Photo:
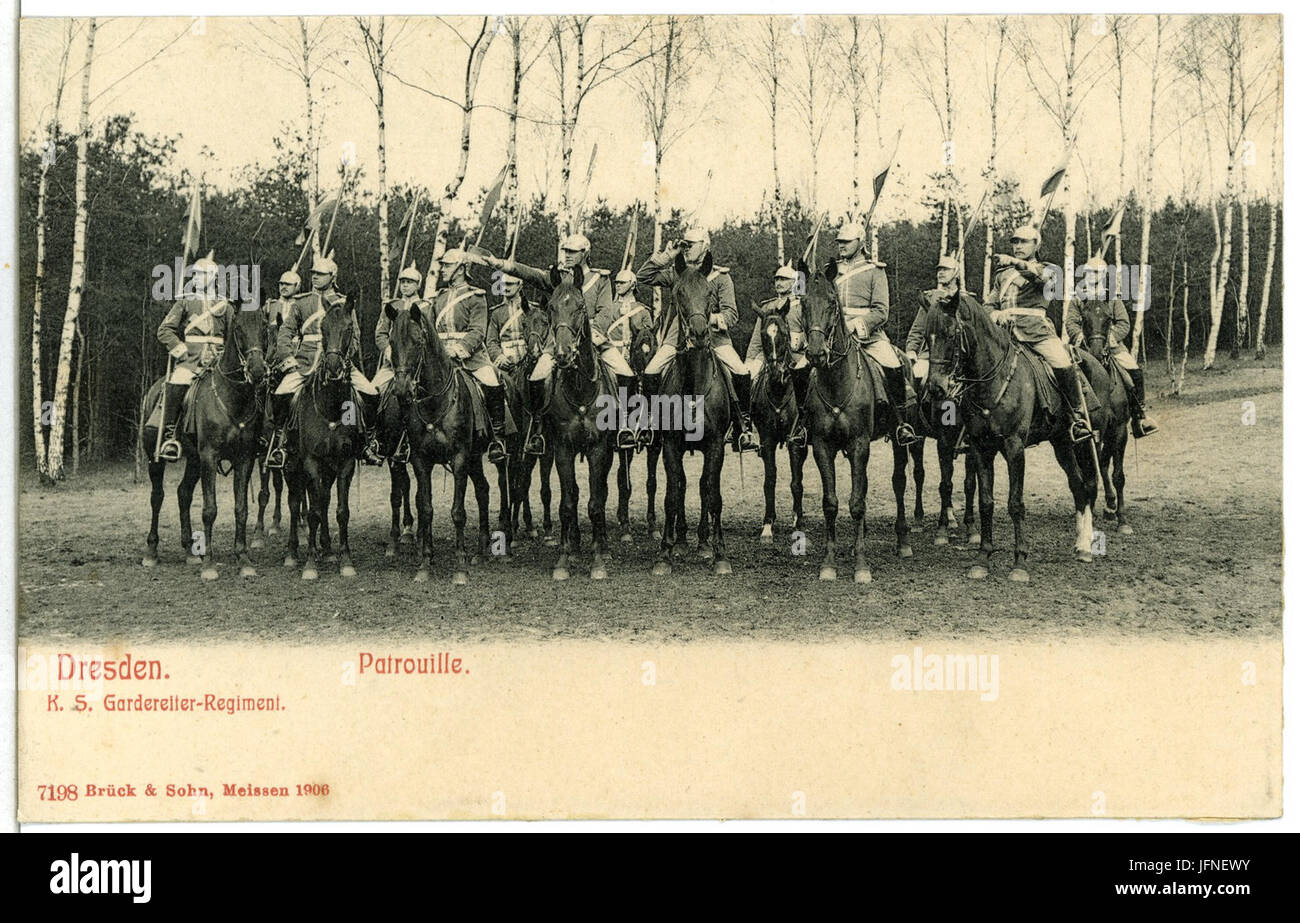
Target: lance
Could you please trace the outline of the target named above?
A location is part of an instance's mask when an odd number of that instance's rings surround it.
[[[1046,194],[1046,199],[1035,226],[1041,230],[1048,214],[1056,191],[1063,182],[1077,137],[1077,134],[1070,139],[1060,163],[1059,169],[1053,171],[1052,177],[1049,177],[1049,182],[1059,174],[1059,177]]]
[[[873,181],[873,199],[864,218],[864,229],[869,229],[875,209],[882,196],[884,185],[887,179],[888,173],[896,159],[898,147],[901,140],[902,128],[900,128],[897,133],[889,161],[885,164],[884,169],[877,174],[877,179]]]
[[[637,201],[632,208],[630,226],[621,263],[619,269],[629,269],[634,259],[638,234],[638,230],[641,207],[641,203]]]
[[[184,291],[184,262],[188,259],[191,252],[197,252],[198,239],[201,232],[201,194],[202,178],[192,192],[190,205],[182,240],[182,277],[179,290]],[[159,412],[160,416],[153,458],[157,461],[161,452],[166,419],[167,393],[175,364],[175,358],[169,354],[167,368],[163,383]]]
[[[323,244],[320,248],[321,254],[327,254],[329,251],[329,246],[343,193],[343,180],[345,179],[346,167],[341,168],[341,177],[339,193],[335,200],[330,222]]]
[[[422,198],[423,188],[417,190],[417,195],[409,213],[409,218],[402,253],[401,260],[399,264],[399,274],[405,266],[413,231],[418,213],[418,209]]]

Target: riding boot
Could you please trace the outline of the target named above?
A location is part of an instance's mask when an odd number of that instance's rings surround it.
[[[380,466],[386,463],[386,459],[382,453],[379,440],[380,420],[379,406],[380,400],[380,395],[359,394],[362,413],[363,435],[363,446],[361,459],[364,464],[374,466]]]
[[[501,464],[507,460],[508,454],[504,439],[505,433],[505,402],[504,387],[499,386],[484,386],[483,391],[492,432],[492,439],[489,445],[487,455],[489,462],[493,464]]]
[[[736,439],[736,450],[740,452],[755,451],[759,449],[759,439],[753,427],[750,415],[750,400],[752,377],[747,375],[733,375],[732,379],[736,393],[739,422]]]
[[[891,403],[898,417],[898,425],[895,431],[895,439],[898,445],[907,446],[916,442],[919,438],[914,429],[906,419],[906,409],[907,397],[905,375],[905,371],[901,366],[896,368],[883,368],[886,385]]]
[[[290,417],[293,394],[273,394],[271,399],[272,407],[272,419],[274,430],[269,444],[265,463],[268,468],[284,468],[286,463],[286,428]]]
[[[1071,416],[1070,437],[1074,442],[1082,442],[1091,437],[1092,433],[1086,421],[1085,410],[1081,405],[1081,389],[1078,381],[1076,367],[1072,364],[1061,368],[1053,369],[1057,386],[1061,393],[1063,401]]]
[[[1144,374],[1142,368],[1128,370],[1133,383],[1133,398],[1131,410],[1132,422],[1132,432],[1135,438],[1141,438],[1157,431],[1159,426],[1147,415],[1145,407],[1145,395]]]
[[[806,365],[801,368],[795,368],[790,371],[795,392],[796,408],[796,418],[792,423],[791,430],[787,440],[790,445],[800,448],[807,446],[807,430],[804,422],[805,416],[805,408],[811,371],[811,365]]]
[[[632,427],[625,426],[618,429],[616,437],[616,447],[621,450],[631,450],[636,448],[639,442],[639,433],[641,426]],[[619,375],[615,377],[618,385],[629,398],[638,391],[636,378]]]
[[[158,460],[166,462],[179,461],[184,453],[178,435],[178,423],[181,415],[183,402],[189,386],[166,383],[165,416],[162,421],[163,431],[163,438],[158,455]]]
[[[547,381],[543,380],[528,380],[526,397],[528,405],[529,421],[523,450],[527,455],[542,456],[546,451],[546,445],[544,436],[542,432],[542,411],[545,406]]]

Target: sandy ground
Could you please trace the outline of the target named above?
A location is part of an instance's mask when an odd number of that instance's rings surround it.
[[[171,470],[161,529],[161,566],[151,571],[139,566],[148,525],[148,484],[133,484],[130,466],[106,467],[49,490],[27,475],[20,493],[20,636],[28,639],[243,640],[314,643],[370,637],[499,640],[550,638],[676,641],[747,638],[808,640],[979,637],[1053,640],[1084,636],[1279,637],[1282,600],[1282,375],[1277,363],[1229,365],[1219,372],[1189,374],[1184,396],[1152,402],[1163,431],[1129,448],[1127,500],[1135,535],[1123,536],[1098,517],[1097,528],[1106,532],[1106,554],[1085,565],[1072,561],[1073,516],[1065,481],[1048,446],[1029,451],[1026,486],[1032,583],[1009,582],[1011,525],[1005,511],[1006,469],[998,465],[994,568],[987,581],[973,582],[964,575],[974,553],[960,542],[936,548],[938,466],[931,443],[927,446],[926,523],[912,534],[916,557],[903,561],[894,555],[889,453],[881,442],[873,453],[867,509],[873,584],[854,585],[849,550],[842,548],[838,582],[817,581],[823,536],[820,481],[811,458],[805,470],[808,554],[791,554],[788,473],[780,460],[777,542],[761,546],[762,466],[756,455],[745,456],[744,473],[730,452],[724,470],[724,523],[734,575],[715,578],[705,562],[686,560],[666,579],[651,576],[655,547],[645,531],[644,457],[633,463],[635,543],[614,545],[608,581],[588,579],[589,545],[566,583],[550,580],[555,549],[525,538],[511,560],[494,559],[471,570],[469,587],[450,585],[450,483],[435,475],[435,575],[428,584],[415,584],[413,551],[394,561],[382,557],[388,522],[388,475],[379,469],[364,469],[353,491],[352,543],[358,578],[346,580],[327,564],[314,584],[281,567],[282,536],[255,554],[260,576],[241,580],[231,558],[233,527],[229,480],[221,481],[216,539],[220,579],[206,584],[180,552]],[[698,458],[689,458],[687,512],[693,524],[698,514]],[[847,512],[847,464],[840,460],[841,539],[852,527]],[[590,539],[580,473],[584,542]],[[1254,423],[1244,422],[1245,402],[1254,402]],[[467,503],[472,532],[476,521],[472,499]],[[960,462],[955,497],[961,503]]]

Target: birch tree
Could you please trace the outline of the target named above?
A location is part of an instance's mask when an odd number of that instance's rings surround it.
[[[799,59],[799,79],[795,81],[790,96],[806,127],[810,168],[807,204],[810,220],[815,224],[819,209],[818,203],[819,183],[819,153],[833,110],[832,106],[838,91],[831,78],[837,72],[830,65],[832,46],[829,26],[823,17],[810,17],[799,16],[795,21]]]
[[[938,24],[928,24],[918,29],[908,50],[910,57],[910,72],[915,86],[934,112],[940,128],[941,147],[940,152],[942,199],[939,257],[948,254],[951,208],[956,191],[956,180],[953,168],[955,162],[954,117],[952,81],[952,44],[950,38],[950,19],[942,16]]]
[[[1009,19],[1005,15],[990,19],[986,27],[986,36],[983,46],[985,50],[983,65],[985,96],[990,114],[990,143],[988,160],[984,173],[985,181],[990,190],[996,190],[998,179],[997,165],[1000,94],[1009,36]],[[990,212],[984,219],[985,237],[981,292],[988,293],[991,287],[995,223],[992,219],[992,210],[990,202]],[[990,62],[988,50],[991,46],[994,50]],[[965,277],[963,264],[961,268],[963,281]]]
[[[1152,285],[1150,261],[1150,248],[1152,217],[1155,206],[1154,188],[1156,141],[1156,119],[1160,95],[1161,75],[1164,68],[1165,34],[1169,20],[1169,16],[1157,15],[1154,18],[1153,51],[1150,57],[1150,90],[1145,153],[1140,172],[1142,181],[1139,276],[1136,302],[1138,306],[1132,328],[1132,350],[1136,355],[1139,351],[1144,330],[1145,309],[1150,299]],[[1167,342],[1172,336],[1172,312],[1170,326],[1166,336]],[[1173,285],[1173,265],[1171,261],[1171,300]]]
[[[520,219],[522,207],[520,200],[518,168],[518,129],[522,88],[524,80],[545,49],[545,40],[538,37],[539,30],[531,28],[532,21],[529,17],[511,16],[503,20],[503,28],[511,44],[512,58],[510,103],[507,112],[507,159],[508,169],[505,198],[506,228],[510,229]]]
[[[777,16],[760,17],[753,23],[746,22],[738,24],[734,51],[755,79],[751,85],[765,106],[768,118],[771,147],[773,209],[778,263],[785,264],[784,211],[778,157],[780,87],[786,68],[786,57],[784,45],[786,25]]]
[[[1271,179],[1267,199],[1269,214],[1269,231],[1265,269],[1260,298],[1255,341],[1255,359],[1264,359],[1266,350],[1265,341],[1266,325],[1276,253],[1277,229],[1281,198],[1281,188],[1279,180],[1280,145],[1283,111],[1283,65],[1281,55],[1281,44],[1279,41],[1276,65],[1276,84],[1274,92],[1274,105],[1273,131],[1270,158]]]

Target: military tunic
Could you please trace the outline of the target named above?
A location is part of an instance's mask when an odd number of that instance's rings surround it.
[[[295,367],[288,371],[276,390],[276,394],[297,393],[319,360],[322,344],[322,324],[330,307],[346,304],[346,296],[330,288],[324,292],[312,291],[295,296],[290,310],[284,314],[277,338],[277,354],[295,360]],[[375,389],[356,364],[351,362],[351,377],[353,386],[362,393],[375,394]],[[349,359],[359,354],[361,340],[359,320],[354,309],[351,313],[352,335]]]
[[[226,300],[190,295],[177,300],[162,320],[156,333],[159,340],[177,362],[168,383],[176,385],[190,385],[199,371],[217,363],[224,348],[224,333],[228,312],[235,310]]]
[[[739,323],[739,315],[735,300],[734,285],[727,267],[714,266],[707,279],[710,289],[710,321],[718,314],[722,320],[710,334],[713,350],[733,374],[748,375],[749,371],[733,347],[728,330]],[[684,335],[678,311],[669,306],[664,309],[658,323],[660,347],[645,370],[647,374],[658,374],[681,346]],[[637,272],[637,283],[657,286],[670,290],[678,278],[675,265],[678,252],[666,250],[650,257]]]
[[[1119,299],[1111,299],[1104,309],[1111,320],[1108,338],[1107,348],[1121,367],[1130,370],[1139,368],[1136,360],[1124,345],[1124,341],[1130,330],[1130,322],[1126,308]],[[1083,342],[1084,338],[1081,301],[1075,300],[1070,303],[1066,319],[1066,335],[1069,342]]]
[[[1046,359],[1053,368],[1064,368],[1072,364],[1068,352],[1052,326],[1047,311],[1048,305],[1047,288],[1051,283],[1052,268],[1030,260],[1030,271],[1026,272],[1014,266],[1004,266],[995,273],[993,287],[996,308],[1011,317],[1011,330],[1016,339],[1032,348]]]
[[[448,348],[453,343],[461,344],[466,354],[458,360],[468,370],[485,386],[499,387],[499,379],[487,353],[487,308],[484,290],[471,286],[462,279],[451,287],[442,289],[435,296],[431,306],[435,331]]]
[[[890,305],[888,280],[882,263],[874,261],[860,253],[851,260],[838,264],[834,281],[844,317],[850,332],[862,342],[868,354],[884,368],[897,368],[901,365],[884,329],[889,315]]]
[[[756,322],[746,352],[745,361],[752,377],[756,378],[766,361],[763,345],[763,332],[771,315],[778,313],[788,300],[789,306],[785,313],[789,330],[790,347],[792,359],[791,368],[801,369],[808,365],[806,354],[806,336],[803,329],[803,317],[802,304],[798,296],[786,295],[769,299],[758,306]]]
[[[394,377],[394,371],[392,366],[390,344],[390,334],[392,322],[388,316],[387,307],[391,305],[396,312],[409,312],[412,306],[417,306],[423,311],[427,311],[430,303],[415,296],[394,298],[389,300],[379,314],[374,331],[374,341],[379,357],[375,374],[371,382],[375,388],[382,391]]]
[[[488,324],[487,347],[489,358],[498,365],[502,363],[515,364],[523,360],[527,352],[527,343],[525,329],[525,319],[532,306],[518,293],[512,298],[504,301],[494,307],[489,314]]]

